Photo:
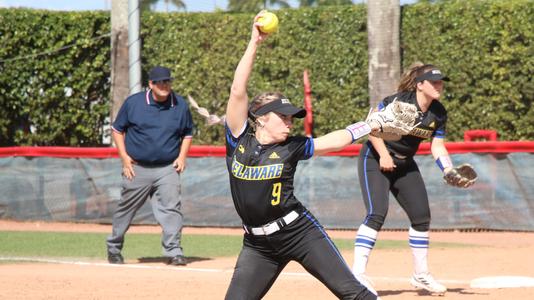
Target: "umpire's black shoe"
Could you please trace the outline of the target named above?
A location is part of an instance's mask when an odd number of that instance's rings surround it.
[[[124,264],[124,259],[122,255],[120,253],[116,254],[108,253],[108,262],[111,264]]]
[[[168,262],[169,265],[182,266],[188,265],[187,264],[187,262],[186,258],[182,255],[177,255],[177,256],[170,258]]]

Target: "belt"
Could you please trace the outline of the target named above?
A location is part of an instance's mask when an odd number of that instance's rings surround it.
[[[401,159],[405,159],[409,156],[399,154],[394,152],[391,152],[390,150],[390,155],[396,158]]]
[[[172,164],[172,162],[160,163],[141,162],[140,162],[137,162],[138,165],[142,167],[151,168],[155,168],[167,166],[171,164]]]
[[[294,210],[282,217],[267,224],[258,227],[254,227],[248,226],[243,224],[243,227],[246,233],[254,235],[269,235],[274,233],[278,231],[285,226],[288,225],[294,221],[299,217],[299,213],[295,210]]]

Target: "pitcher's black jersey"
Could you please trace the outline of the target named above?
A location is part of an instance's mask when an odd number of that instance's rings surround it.
[[[387,97],[379,103],[378,108],[381,109],[389,104],[393,101],[400,101],[410,103],[415,105],[420,113],[420,117],[416,121],[416,123],[420,123],[409,134],[404,136],[399,141],[385,141],[386,147],[394,153],[410,157],[415,155],[420,144],[424,140],[432,137],[445,138],[446,134],[446,130],[447,112],[444,106],[437,100],[433,100],[427,111],[423,113],[417,102],[415,92],[402,92]]]
[[[301,136],[290,137],[284,142],[268,145],[261,145],[256,138],[250,126],[248,124],[243,133],[236,139],[226,125],[226,160],[229,173],[231,192],[235,207],[244,224],[251,226],[259,226],[270,222],[285,215],[293,210],[301,208],[302,204],[297,200],[293,193],[294,189],[293,183],[298,161],[308,159],[314,155],[313,139]]]

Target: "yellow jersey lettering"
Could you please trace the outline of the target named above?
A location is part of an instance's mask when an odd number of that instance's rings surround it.
[[[241,177],[250,177],[250,169],[249,167],[245,167],[244,171],[241,175]]]
[[[241,169],[241,168],[243,165],[235,161],[233,162],[232,163],[232,174],[239,174],[239,172]]]
[[[237,161],[235,157],[232,163],[231,171],[233,176],[245,180],[268,180],[277,178],[281,177],[283,169],[283,164],[275,164],[260,166],[248,166],[244,165]]]
[[[267,176],[266,177],[267,173],[267,168],[261,168],[260,173],[259,180],[264,180]]]
[[[251,171],[251,175],[250,177],[254,179],[252,180],[257,180],[259,179],[260,171],[262,171],[258,168],[252,168]]]
[[[274,176],[276,172],[276,166],[274,165],[270,165],[269,168],[268,175],[266,175],[270,178],[274,178]]]
[[[281,164],[277,165],[276,166],[276,170],[275,177],[277,178],[281,177],[282,172],[283,168],[283,165]]]
[[[426,138],[430,138],[432,136],[433,130],[429,130],[420,128],[414,128],[410,133],[410,135],[426,139]]]

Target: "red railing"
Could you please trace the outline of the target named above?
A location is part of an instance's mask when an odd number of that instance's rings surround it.
[[[464,141],[473,141],[480,140],[493,141],[497,141],[497,131],[493,130],[478,129],[476,130],[466,130],[464,133]]]
[[[30,157],[46,157],[69,158],[79,157],[84,158],[114,158],[119,156],[115,147],[90,147],[86,148],[76,147],[0,147],[0,157],[9,157],[13,156]],[[521,152],[534,153],[534,141],[501,141],[497,142],[450,142],[445,144],[450,154],[471,153],[504,153]],[[225,156],[225,146],[214,146],[192,145],[189,155],[191,157],[221,157]],[[357,156],[361,148],[361,144],[357,144],[348,146],[340,151],[330,153],[325,155],[332,156]],[[423,155],[430,154],[430,143],[422,143],[417,153]]]

